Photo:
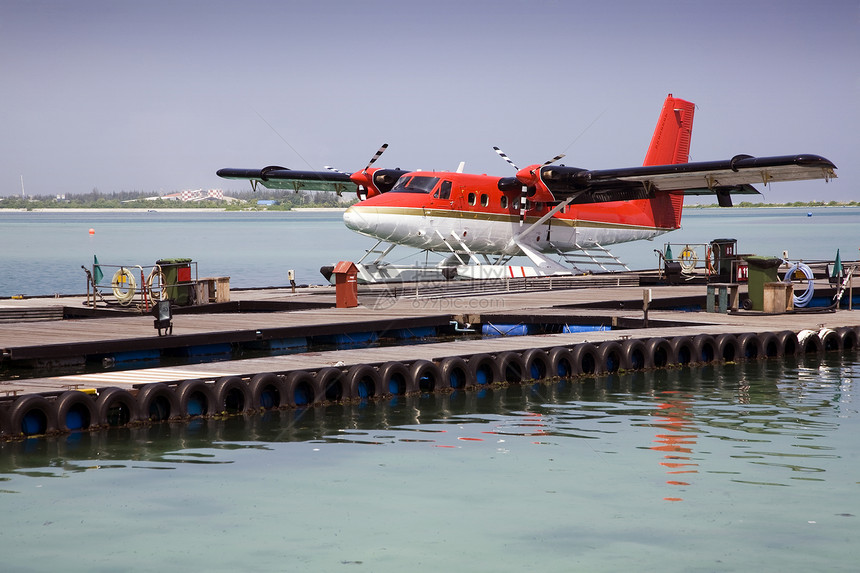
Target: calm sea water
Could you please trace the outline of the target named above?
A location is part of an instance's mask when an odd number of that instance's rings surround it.
[[[860,557],[860,456],[857,390],[860,379],[860,361],[832,357],[819,363],[763,362],[708,368],[681,369],[577,382],[515,386],[502,389],[228,419],[35,440],[0,446],[0,541],[4,571],[237,570],[318,571],[855,571]]]
[[[340,212],[113,212],[89,213],[0,211],[0,298],[15,295],[81,294],[86,290],[86,277],[80,266],[91,267],[94,255],[104,264],[148,266],[163,258],[190,258],[197,262],[198,276],[231,276],[231,287],[286,286],[288,269],[295,269],[298,284],[324,284],[318,268],[343,260],[358,260],[375,241],[346,230]],[[611,250],[632,268],[654,268],[658,262],[653,249],[663,249],[664,243],[706,243],[715,238],[737,238],[739,252],[780,256],[785,249],[792,258],[833,260],[839,247],[843,259],[858,259],[860,240],[856,230],[860,220],[860,208],[759,208],[755,209],[687,209],[681,229],[653,240],[612,246]],[[395,248],[388,260],[402,264],[424,263],[425,256],[413,250]],[[518,264],[529,264],[522,257]]]
[[[403,572],[407,571],[854,571],[860,556],[860,455],[857,392],[860,364],[854,356],[816,362],[767,361],[718,367],[677,369],[585,381],[535,385],[232,418],[0,444],[0,547],[3,571],[246,570]],[[83,271],[96,253],[102,263],[150,264],[159,258],[190,257],[200,262],[200,275],[230,275],[233,286],[285,285],[287,268],[295,268],[300,282],[318,282],[317,267],[341,259],[355,260],[373,242],[343,230],[338,213],[0,213],[1,258],[0,295],[84,291]],[[737,237],[741,251],[831,259],[840,247],[844,258],[855,258],[858,209],[783,209],[688,211],[684,229],[657,240],[614,248],[633,267],[653,266],[662,243],[705,242],[714,238]]]

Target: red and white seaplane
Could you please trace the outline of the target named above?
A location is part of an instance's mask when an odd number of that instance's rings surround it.
[[[347,228],[379,240],[358,263],[360,281],[371,282],[427,278],[431,268],[397,267],[383,260],[397,244],[445,255],[446,259],[432,268],[438,276],[474,278],[568,274],[581,270],[575,266],[582,256],[606,270],[606,265],[625,266],[605,249],[607,245],[652,238],[680,227],[684,195],[715,195],[720,206],[731,207],[733,194],[759,194],[751,184],[835,178],[835,164],[823,157],[809,154],[769,157],[738,155],[728,160],[688,163],[695,104],[669,95],[665,101],[642,167],[596,170],[554,165],[564,155],[519,169],[498,147],[495,151],[516,169],[516,176],[502,177],[462,173],[463,164],[456,172],[412,171],[372,167],[388,146],[384,144],[363,169],[351,174],[335,171],[300,171],[274,166],[257,169],[221,169],[216,173],[223,178],[250,180],[255,191],[258,184],[275,190],[355,192],[360,201],[347,209],[343,217]],[[509,266],[512,257],[526,255],[534,267]],[[371,254],[378,254],[374,261],[364,262]]]

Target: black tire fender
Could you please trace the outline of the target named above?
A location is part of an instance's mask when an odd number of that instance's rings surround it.
[[[410,370],[404,363],[397,361],[389,361],[381,365],[378,370],[381,388],[378,394],[383,395],[404,395],[411,394],[417,391],[414,381],[410,375]]]
[[[673,350],[669,342],[665,338],[657,337],[648,340],[645,344],[647,354],[651,367],[656,368],[664,368],[677,362]]]
[[[600,344],[598,348],[598,360],[597,358],[598,373],[603,374],[609,374],[618,372],[624,368],[624,349],[622,345],[615,341],[607,341]]]
[[[740,355],[742,360],[757,360],[763,358],[764,354],[761,340],[756,333],[743,333],[737,336],[737,341],[740,348]]]
[[[549,363],[549,373],[551,378],[568,378],[576,375],[574,363],[572,354],[569,348],[565,347],[552,347],[548,353]]]
[[[781,358],[784,354],[784,348],[776,334],[770,332],[758,333],[761,346],[763,358]]]
[[[701,334],[696,336],[692,339],[693,349],[694,361],[701,364],[707,364],[715,361],[718,357],[716,341],[713,336],[706,334]]]
[[[55,402],[54,408],[56,411],[58,430],[66,432],[70,431],[85,430],[98,426],[98,413],[95,402],[89,394],[76,390],[69,390],[58,397]],[[79,417],[81,422],[79,426],[73,427],[69,427],[70,415],[73,417]]]
[[[325,367],[318,371],[315,376],[315,393],[321,397],[324,402],[339,402],[350,398],[349,390],[344,379],[344,373],[341,369],[334,367]]]
[[[850,354],[856,353],[858,348],[858,335],[856,330],[851,327],[841,327],[836,330],[840,337],[841,338],[843,353]]]
[[[543,380],[549,378],[551,373],[549,357],[544,350],[537,348],[533,348],[525,351],[522,355],[524,366],[524,373],[526,380]]]
[[[436,363],[426,360],[418,360],[411,365],[410,370],[410,377],[415,388],[422,392],[433,392],[443,390],[449,388],[446,381],[443,377],[440,367]]]
[[[251,408],[256,409],[266,410],[282,408],[288,405],[288,401],[285,381],[283,377],[273,373],[260,373],[253,376],[248,383],[249,390],[251,395]]]
[[[215,396],[215,402],[218,414],[241,414],[253,409],[253,404],[250,389],[248,384],[240,378],[236,376],[226,376],[220,378],[216,381],[213,389]]]
[[[180,407],[178,398],[174,390],[162,383],[151,383],[143,386],[138,392],[137,397],[138,409],[142,420],[146,420],[154,422],[165,421],[174,418],[182,417],[182,411]]]
[[[842,339],[835,330],[828,328],[822,328],[818,334],[822,342],[823,352],[842,351]]]
[[[676,336],[671,339],[670,343],[673,355],[673,363],[680,365],[690,365],[698,362],[692,338],[688,336]]]
[[[305,407],[322,402],[325,396],[324,392],[320,392],[316,384],[316,380],[314,374],[303,370],[289,372],[286,377],[285,382],[285,394],[286,404],[292,407]]]
[[[17,398],[8,411],[10,428],[13,435],[43,435],[57,430],[57,418],[55,404],[44,397],[39,395],[28,395]]]
[[[179,412],[182,417],[207,416],[214,415],[218,412],[217,400],[214,391],[214,386],[198,379],[192,379],[181,382],[177,387],[175,391],[179,405]],[[189,411],[192,407],[194,411]]]
[[[511,383],[521,383],[528,378],[526,372],[525,363],[521,354],[517,352],[507,351],[499,354],[496,358],[498,365],[500,376],[500,381]]]
[[[800,351],[800,347],[797,334],[789,330],[781,331],[775,334],[783,351],[783,356],[789,356],[796,357]]]
[[[115,427],[121,427],[140,421],[139,414],[138,404],[135,397],[128,391],[124,389],[116,387],[109,387],[100,392],[96,401],[99,425],[105,425]]]
[[[439,364],[441,375],[441,387],[446,389],[449,388],[457,390],[461,390],[467,387],[475,385],[476,381],[472,377],[468,363],[462,357],[456,356],[443,358]]]
[[[597,347],[591,343],[584,342],[576,345],[572,350],[572,355],[575,369],[577,374],[593,375],[598,373],[598,354]]]
[[[350,397],[363,400],[371,400],[382,394],[382,386],[380,377],[376,368],[366,364],[360,364],[350,367],[345,376],[345,384],[348,389]]]
[[[468,361],[470,372],[470,379],[473,380],[475,385],[480,386],[494,384],[500,382],[502,378],[498,363],[492,355],[482,353],[471,356]]]
[[[641,370],[652,367],[649,354],[644,342],[639,339],[627,339],[622,344],[622,362],[624,370]]]
[[[717,336],[715,340],[716,346],[717,360],[723,362],[737,362],[742,359],[741,348],[735,335],[729,333],[725,333]]]

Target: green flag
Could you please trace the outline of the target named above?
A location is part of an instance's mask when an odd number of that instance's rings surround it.
[[[103,278],[103,273],[100,267],[99,262],[96,256],[94,254],[93,273],[93,278],[95,285],[101,282]]]
[[[838,248],[833,268],[832,275],[833,278],[837,278],[842,276],[843,272],[843,268],[840,255],[839,249]]]

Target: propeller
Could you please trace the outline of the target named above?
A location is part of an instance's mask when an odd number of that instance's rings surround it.
[[[365,171],[375,163],[388,147],[388,143],[384,143],[374,155],[370,160],[366,166],[363,171]]]
[[[534,165],[521,169],[498,147],[494,146],[493,148],[498,155],[512,166],[517,171],[516,178],[523,184],[521,189],[519,198],[520,208],[520,227],[524,223],[528,193],[528,188],[537,186],[537,174],[541,167],[547,166],[565,157],[563,153],[556,156],[540,165]]]

